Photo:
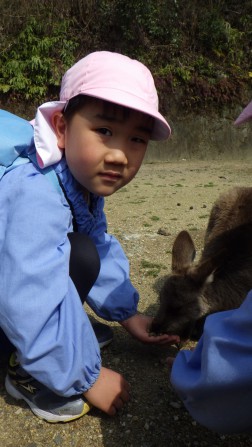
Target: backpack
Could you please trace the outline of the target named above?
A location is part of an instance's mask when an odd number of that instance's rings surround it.
[[[43,169],[39,168],[36,159],[36,151],[33,136],[33,127],[30,122],[18,116],[4,110],[0,109],[0,181],[4,174],[22,164],[33,162],[39,171],[48,177],[48,178],[53,184],[57,191],[62,191],[56,174],[54,170],[51,166]]]

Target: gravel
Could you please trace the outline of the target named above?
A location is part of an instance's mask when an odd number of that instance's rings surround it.
[[[131,401],[116,417],[110,418],[95,409],[79,420],[66,424],[50,424],[36,418],[23,402],[17,402],[7,395],[4,388],[5,367],[0,369],[0,411],[2,427],[0,434],[0,447],[116,447],[120,446],[135,447],[250,447],[252,443],[251,437],[247,435],[226,436],[214,433],[197,424],[188,413],[172,389],[169,380],[169,371],[166,361],[167,355],[176,355],[177,347],[163,348],[143,345],[133,339],[117,323],[110,323],[114,330],[114,342],[102,351],[103,364],[122,373],[131,384]],[[249,185],[252,169],[247,161],[220,161],[210,162],[181,160],[175,163],[162,163],[144,164],[134,181],[116,194],[108,198],[106,206],[109,230],[117,236],[124,248],[130,262],[132,282],[140,292],[139,310],[144,313],[154,315],[157,308],[157,293],[164,276],[170,269],[172,243],[178,231],[185,229],[189,230],[200,253],[209,213],[213,202],[221,192],[235,185]]]

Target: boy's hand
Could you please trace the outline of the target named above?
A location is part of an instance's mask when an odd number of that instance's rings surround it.
[[[142,314],[137,314],[124,321],[120,323],[132,336],[136,338],[140,341],[144,343],[161,344],[175,344],[180,342],[179,336],[175,335],[170,335],[166,334],[160,335],[151,335],[149,331],[154,317],[147,316]]]
[[[114,416],[118,410],[120,410],[126,402],[128,402],[130,397],[129,392],[130,387],[127,381],[118,373],[104,367],[101,367],[100,374],[98,378],[92,387],[88,391],[84,393],[84,397],[94,406],[98,408],[106,413],[111,416]]]

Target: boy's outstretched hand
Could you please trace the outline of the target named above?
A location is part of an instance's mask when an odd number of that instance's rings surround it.
[[[84,397],[88,400],[89,403],[103,411],[109,415],[113,416],[123,407],[125,403],[129,401],[130,395],[129,393],[130,387],[127,381],[123,377],[122,375],[112,370],[108,369],[104,367],[101,367],[100,374],[98,378],[92,387],[88,391],[84,393]]]
[[[175,344],[180,342],[179,336],[175,335],[161,334],[163,335],[151,335],[149,331],[150,331],[151,324],[153,320],[153,317],[148,316],[141,314],[135,314],[135,315],[126,320],[119,323],[135,338],[144,343],[153,344]]]

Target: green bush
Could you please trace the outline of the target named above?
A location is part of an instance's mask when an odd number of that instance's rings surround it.
[[[45,32],[46,31],[44,23],[32,16],[27,22],[24,28],[18,35],[12,45],[11,45],[1,53],[0,78],[0,92],[18,95],[30,100],[39,99],[46,96],[49,92],[50,87],[55,87],[60,85],[61,77],[64,72],[75,60],[74,54],[77,44],[74,38],[69,39],[69,35],[68,31],[70,26],[69,20],[66,19],[55,24],[51,31],[50,35]]]
[[[185,110],[205,109],[212,106],[222,107],[239,97],[239,104],[246,87],[251,89],[251,53],[252,31],[251,25],[252,7],[252,0],[223,0],[219,1],[207,0],[55,0],[18,0],[18,9],[16,0],[0,0],[0,94],[2,99],[39,102],[57,97],[61,78],[66,69],[89,52],[97,50],[107,50],[120,52],[139,59],[149,67],[153,73],[160,97],[161,110],[165,113],[170,110],[171,101],[176,101]]]

